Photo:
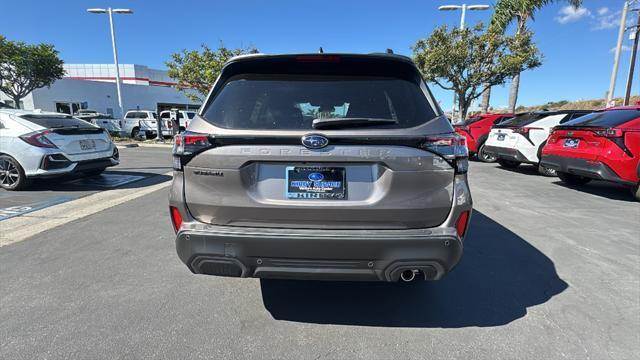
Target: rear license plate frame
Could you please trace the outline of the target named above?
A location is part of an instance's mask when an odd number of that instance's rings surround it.
[[[347,200],[346,170],[344,167],[304,166],[287,166],[285,169],[285,196],[287,199],[314,200]]]
[[[83,140],[79,140],[79,145],[81,150],[84,151],[88,151],[95,150],[96,148],[96,144],[95,140],[91,139],[81,139]]]
[[[580,140],[581,139],[569,138],[565,138],[563,143],[563,147],[566,148],[571,149],[575,149],[579,146]]]

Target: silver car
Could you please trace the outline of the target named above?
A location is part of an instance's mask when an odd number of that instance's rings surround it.
[[[75,172],[80,172],[92,175],[98,174],[106,169],[119,163],[119,154],[107,131],[85,121],[64,114],[36,111],[0,109],[0,187],[6,190],[23,190],[32,178],[55,177]]]
[[[403,281],[440,279],[458,263],[463,251],[463,243],[472,210],[472,201],[467,180],[468,152],[464,138],[457,136],[410,59],[392,54],[351,55],[341,54],[303,54],[299,55],[257,55],[234,58],[226,64],[200,112],[192,121],[188,131],[176,137],[173,153],[174,176],[169,201],[171,218],[175,229],[177,254],[193,273],[225,276],[296,279]]]

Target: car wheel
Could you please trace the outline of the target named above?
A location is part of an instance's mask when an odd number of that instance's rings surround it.
[[[85,175],[90,176],[94,176],[99,175],[104,172],[106,168],[98,168],[100,169],[95,169],[84,171],[83,172]]]
[[[640,201],[640,182],[633,188],[632,189],[632,193],[637,201]]]
[[[556,177],[557,175],[557,171],[554,169],[549,168],[544,166],[541,164],[539,164],[538,167],[538,172],[544,176],[552,177]]]
[[[477,158],[481,161],[487,163],[492,163],[497,161],[497,157],[488,153],[485,152],[485,144],[483,144],[479,149],[477,154]]]
[[[138,127],[134,127],[136,128],[133,128],[131,134],[131,138],[135,138],[134,139],[139,137],[140,131]]]
[[[500,166],[511,169],[517,168],[521,163],[517,161],[508,160],[504,159],[498,159],[497,162],[498,162]]]
[[[15,159],[7,155],[2,155],[0,158],[0,187],[6,190],[12,191],[19,190],[26,188],[28,181],[23,169]]]
[[[591,179],[586,177],[581,176],[567,173],[563,172],[557,172],[557,176],[564,182],[570,185],[581,186],[579,185],[584,185],[591,181]]]
[[[180,127],[179,129],[179,133],[181,133],[185,131],[186,130],[185,127]]]

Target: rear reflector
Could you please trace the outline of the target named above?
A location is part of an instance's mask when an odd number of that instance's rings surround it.
[[[463,237],[465,235],[466,229],[468,223],[469,215],[469,211],[463,211],[459,216],[456,222],[456,230],[459,237]]]
[[[170,207],[170,213],[172,222],[174,229],[175,232],[178,232],[182,224],[183,220],[181,215],[179,211],[176,207]]]

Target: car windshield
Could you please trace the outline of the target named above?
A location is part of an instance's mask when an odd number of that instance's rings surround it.
[[[89,123],[89,122],[69,116],[63,115],[21,115],[20,117],[30,122],[42,127],[47,128],[66,128],[70,127],[83,128],[93,128],[94,126]]]
[[[621,125],[629,121],[640,117],[640,110],[612,110],[610,111],[606,111],[591,113],[565,123],[564,126],[596,127],[609,128]]]
[[[417,84],[403,79],[362,76],[358,77],[295,75],[242,75],[231,78],[213,100],[204,112],[204,118],[214,125],[226,128],[243,129],[313,129],[312,124],[314,119],[338,119],[342,118],[379,119],[390,119],[394,122],[359,124],[371,128],[404,128],[417,126],[437,116]]]

